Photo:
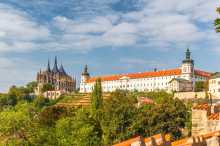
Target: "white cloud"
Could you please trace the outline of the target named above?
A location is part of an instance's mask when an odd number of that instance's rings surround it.
[[[1,57],[0,58],[0,77],[1,75],[0,82],[0,92],[7,92],[8,88],[13,85],[21,86],[22,85],[35,79],[35,77],[36,73],[34,72],[38,67],[36,64],[29,60],[17,58]],[[28,67],[28,68],[26,67],[27,65]]]
[[[0,4],[0,52],[7,52],[14,51],[18,52],[23,51],[28,51],[34,49],[35,44],[34,41],[38,41],[47,39],[49,37],[50,33],[48,29],[44,26],[41,25],[37,23],[29,16],[24,12],[13,9],[13,8],[6,5]]]
[[[168,48],[172,46],[187,45],[191,45],[206,40],[207,28],[200,27],[199,23],[210,24],[216,16],[215,9],[218,3],[214,0],[210,0],[208,3],[206,0],[197,0],[193,1],[189,0],[182,1],[176,0],[170,0],[166,1],[162,0],[157,0],[151,1],[145,0],[145,6],[142,5],[143,9],[125,13],[116,12],[108,15],[91,15],[91,18],[72,19],[62,16],[57,16],[46,26],[38,23],[23,11],[15,10],[11,7],[4,5],[0,5],[0,17],[4,19],[0,19],[0,52],[9,52],[13,51],[20,52],[25,52],[33,50],[45,49],[49,51],[64,50],[72,50],[80,52],[86,52],[95,48],[108,47],[110,46],[115,48],[141,46],[145,48],[151,47]],[[143,3],[144,0],[140,1]],[[108,2],[104,4],[109,4]]]
[[[77,11],[91,17],[81,17],[76,19],[72,19],[62,16],[57,16],[51,21],[46,24],[42,24],[23,11],[17,9],[6,5],[0,4],[0,53],[25,52],[36,50],[44,50],[53,51],[62,50],[75,51],[84,53],[96,48],[109,47],[117,48],[126,47],[134,48],[139,47],[149,49],[154,49],[167,50],[184,47],[188,45],[198,47],[202,44],[206,44],[215,51],[219,51],[218,45],[220,40],[220,36],[214,32],[213,20],[218,16],[215,10],[218,5],[217,0],[187,0],[183,1],[175,0],[142,0],[141,2],[145,1],[145,5],[141,5],[141,9],[135,11],[122,13],[111,10],[111,14],[107,14],[110,8],[109,5],[113,3],[109,1],[96,0],[87,4],[88,0],[82,2],[83,6],[73,8]],[[11,84],[24,82],[31,78],[33,79],[33,72],[30,70],[26,72],[19,67],[19,64],[23,64],[25,62],[19,61],[15,62],[8,58],[2,57],[4,58],[0,58],[0,75],[5,77],[4,79],[0,79],[0,86],[6,83]],[[143,60],[129,58],[129,59],[120,60],[129,64],[143,64],[141,65],[151,64],[155,65],[156,63]],[[103,10],[106,10],[105,14],[98,13],[99,7]],[[10,81],[14,77],[16,81]],[[89,11],[84,12],[84,8]],[[96,11],[95,16],[92,11]],[[113,0],[116,2],[119,0]]]
[[[162,63],[158,61],[154,60],[147,60],[139,58],[122,58],[121,57],[120,62],[126,65],[127,67],[132,68],[140,68],[146,70],[145,66],[146,67],[151,68],[151,69],[154,68],[160,68],[160,69],[165,67],[167,65],[164,63]]]

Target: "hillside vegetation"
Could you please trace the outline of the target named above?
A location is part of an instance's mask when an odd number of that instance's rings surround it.
[[[112,93],[103,94],[101,90],[101,84],[98,80],[92,94],[86,94],[74,93],[70,95],[64,95],[60,99],[54,100],[48,100],[41,96],[35,97],[29,96],[33,89],[27,89],[31,86],[23,87],[12,87],[9,91],[9,93],[0,95],[0,145],[8,145],[17,146],[21,145],[34,146],[68,146],[72,145],[77,146],[107,146],[130,138],[136,135],[149,136],[160,133],[171,133],[174,140],[182,137],[182,129],[190,128],[190,110],[183,102],[177,99],[173,99],[171,95],[164,92],[152,92],[148,93],[132,92],[118,90]],[[137,96],[145,96],[154,100],[154,104],[147,104],[140,108],[137,108]]]

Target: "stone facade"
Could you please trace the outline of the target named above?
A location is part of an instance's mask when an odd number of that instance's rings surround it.
[[[169,83],[169,91],[174,92],[188,92],[193,91],[193,82],[185,79],[177,78],[172,79]]]
[[[48,65],[46,70],[38,72],[37,75],[37,81],[38,85],[36,90],[36,94],[40,94],[44,84],[48,84],[48,83],[54,86],[54,90],[58,91],[67,92],[71,92],[75,90],[76,88],[76,80],[74,79],[66,73],[64,69],[62,63],[59,69],[58,68],[57,62],[57,58],[55,58],[54,66],[52,70],[50,68],[50,64],[48,60]]]
[[[220,130],[220,106],[218,105],[212,105],[212,106],[208,104],[199,104],[201,105],[197,105],[193,106],[192,111],[192,135],[195,136],[209,132],[218,131]]]
[[[193,99],[195,98],[204,99],[206,98],[206,93],[204,92],[177,92],[175,93],[174,94],[174,98],[178,98],[182,100]]]
[[[214,74],[210,77],[209,84],[209,92],[213,99],[214,98],[220,98],[220,72]]]

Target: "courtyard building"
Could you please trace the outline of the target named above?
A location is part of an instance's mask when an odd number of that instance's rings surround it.
[[[191,53],[189,49],[187,49],[185,54],[185,58],[182,62],[182,64],[178,67],[173,69],[161,70],[156,70],[148,72],[130,73],[112,75],[104,76],[97,76],[93,77],[89,74],[87,65],[86,65],[82,74],[81,73],[80,92],[83,93],[88,93],[92,92],[95,82],[98,78],[101,78],[102,84],[102,88],[104,92],[112,92],[116,90],[117,89],[133,91],[133,90],[142,91],[154,91],[163,90],[171,92],[174,91],[193,91],[195,84],[196,81],[206,81],[210,78],[211,73],[205,71],[199,70],[194,67],[194,61],[191,57]]]

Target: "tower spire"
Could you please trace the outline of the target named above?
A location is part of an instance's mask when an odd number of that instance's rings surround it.
[[[52,71],[55,73],[59,72],[57,62],[57,56],[55,56],[54,66]]]
[[[185,60],[184,58],[183,63],[190,63],[194,64],[194,61],[195,60],[191,59],[191,53],[189,49],[190,48],[187,48],[185,54]]]
[[[84,70],[82,74],[82,75],[86,75],[89,76],[87,63],[84,68]]]
[[[50,66],[50,62],[48,58],[47,70],[49,72],[51,72]]]
[[[189,60],[191,59],[191,53],[189,49],[190,48],[187,48],[186,53],[186,59]]]
[[[59,72],[65,75],[66,75],[66,73],[62,64],[61,62],[61,65],[59,69]]]

